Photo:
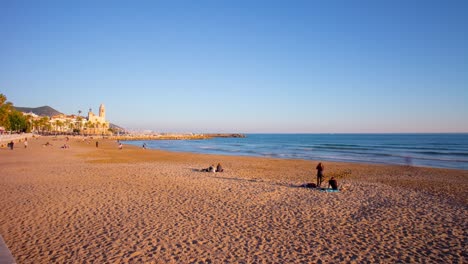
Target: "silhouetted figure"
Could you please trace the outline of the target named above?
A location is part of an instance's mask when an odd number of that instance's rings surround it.
[[[338,190],[338,184],[334,177],[330,177],[332,178],[329,181],[328,188],[330,188],[330,187],[334,190]]]
[[[99,144],[98,140],[97,142],[96,140],[96,148],[98,148]]]
[[[322,163],[320,162],[317,166],[316,168],[317,172],[317,187],[321,187],[321,184],[323,180],[323,173],[324,167]]]
[[[9,144],[10,149],[13,150],[14,146],[14,142],[12,140]]]

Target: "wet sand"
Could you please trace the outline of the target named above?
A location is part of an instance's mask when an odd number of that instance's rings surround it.
[[[99,139],[99,148],[95,148],[95,141],[86,142],[73,138],[68,142],[70,149],[60,149],[66,139],[42,138],[30,141],[27,149],[16,143],[14,151],[4,148],[0,149],[0,233],[18,263],[396,263],[467,263],[468,197],[468,171],[458,170],[379,165],[325,162],[325,177],[336,176],[345,190],[337,194],[299,187],[304,182],[315,182],[315,161],[207,155],[147,150],[127,145],[120,151],[115,141]],[[224,173],[206,173],[198,170],[220,162],[225,169]],[[48,140],[53,146],[42,146]]]

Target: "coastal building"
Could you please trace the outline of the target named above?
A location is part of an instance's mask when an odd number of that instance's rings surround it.
[[[76,116],[72,115],[59,114],[59,115],[52,116],[49,121],[50,124],[53,130],[59,132],[73,132],[73,130],[76,124]]]
[[[104,104],[101,104],[99,108],[99,115],[95,115],[92,111],[93,110],[89,109],[87,120],[84,131],[87,134],[108,134],[109,132],[110,123],[105,119],[106,111],[105,113],[105,108]]]
[[[97,117],[91,110],[91,108],[88,113],[88,118],[87,118],[89,122],[96,123],[106,123],[105,116],[105,108],[104,104],[101,104],[99,110],[99,114]]]
[[[90,108],[87,117],[72,115],[59,114],[50,117],[46,116],[39,116],[31,112],[23,114],[29,117],[28,119],[32,127],[32,131],[41,132],[77,133],[87,135],[107,135],[112,133],[109,131],[110,123],[106,119],[106,113],[104,104],[101,104],[99,108],[99,114],[95,115]]]
[[[40,117],[36,114],[30,111],[31,112],[25,113],[23,111],[23,115],[28,116],[32,119],[36,119]]]

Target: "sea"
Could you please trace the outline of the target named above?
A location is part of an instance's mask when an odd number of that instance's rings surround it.
[[[126,144],[142,146],[145,142],[148,148],[179,152],[186,152],[242,156],[270,157],[288,159],[299,159],[319,161],[332,161],[379,164],[392,164],[468,170],[468,133],[455,133],[451,134],[246,134],[246,138],[216,138],[205,140],[162,140],[140,141],[125,141]]]

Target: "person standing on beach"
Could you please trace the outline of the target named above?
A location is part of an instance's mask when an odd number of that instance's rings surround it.
[[[96,147],[97,149],[99,144],[98,141],[96,141]]]
[[[28,146],[28,144],[27,137],[24,142],[24,148],[27,148]]]
[[[14,142],[12,140],[9,144],[11,150],[13,150],[14,146]]]
[[[322,163],[320,162],[317,166],[316,168],[317,172],[317,187],[321,187],[321,184],[323,180],[323,173],[324,167]]]

